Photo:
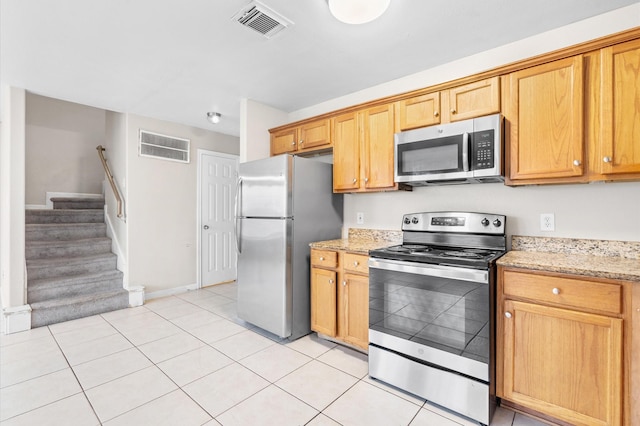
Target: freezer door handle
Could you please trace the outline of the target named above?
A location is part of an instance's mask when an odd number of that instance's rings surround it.
[[[239,177],[237,182],[235,198],[234,215],[235,213],[234,234],[236,242],[236,250],[238,254],[241,254],[240,235],[239,225],[240,225],[239,217],[239,213],[241,209],[241,199],[240,201],[241,193],[242,179],[243,178]]]

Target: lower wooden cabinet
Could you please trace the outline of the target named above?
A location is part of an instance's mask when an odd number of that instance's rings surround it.
[[[368,328],[369,324],[368,313],[369,292],[368,285],[368,256],[359,254],[336,251],[311,249],[311,329],[317,332],[344,342],[366,351],[368,347]],[[327,263],[327,259],[338,259],[335,263]]]
[[[603,282],[570,275],[557,275],[500,267],[498,280],[497,395],[505,400],[538,413],[575,425],[615,425],[630,424],[624,409],[628,406],[629,381],[625,377],[629,364],[625,357],[625,288],[624,283],[612,281]]]

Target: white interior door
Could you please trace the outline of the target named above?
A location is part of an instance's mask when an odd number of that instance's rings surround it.
[[[210,152],[200,152],[199,158],[200,164],[200,267],[200,285],[205,286],[235,280],[237,276],[237,256],[235,247],[234,228],[234,200],[237,181],[238,157]]]

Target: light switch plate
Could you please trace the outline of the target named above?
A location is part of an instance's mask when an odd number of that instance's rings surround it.
[[[357,219],[356,217],[357,224],[364,224],[364,213],[362,212],[357,212]]]

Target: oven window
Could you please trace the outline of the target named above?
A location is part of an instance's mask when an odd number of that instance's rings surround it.
[[[462,149],[462,135],[457,135],[434,140],[430,140],[400,144],[398,148],[399,165],[398,170],[400,175],[418,175],[428,173],[442,173],[459,171],[463,171],[462,159],[460,154]]]
[[[388,334],[468,358],[487,363],[490,357],[490,305],[489,284],[454,280],[447,278],[433,277],[394,271],[389,271],[371,268],[370,273],[370,328]]]

